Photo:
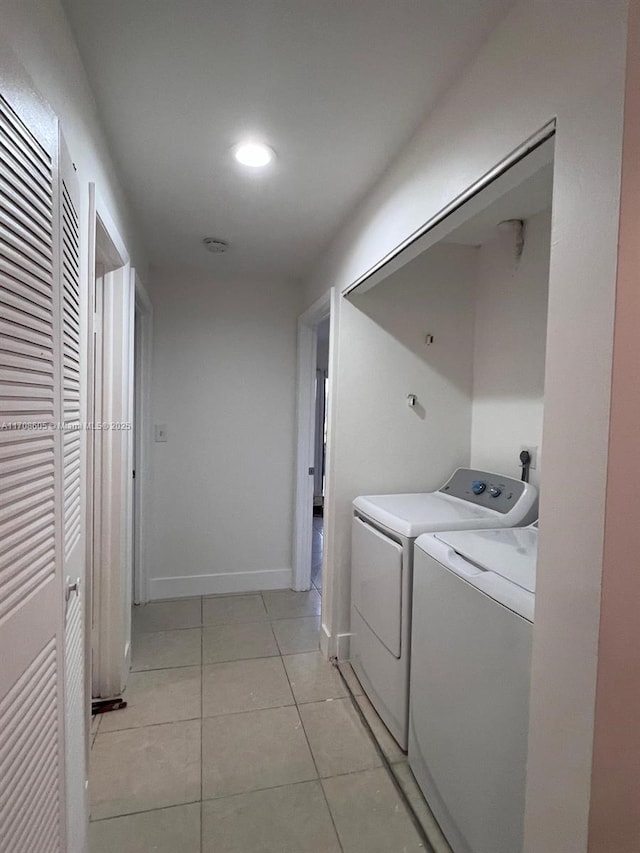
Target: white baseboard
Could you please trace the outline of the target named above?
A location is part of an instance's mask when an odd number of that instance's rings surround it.
[[[208,595],[241,593],[275,589],[287,589],[291,587],[292,569],[277,569],[247,572],[208,574],[149,579],[150,601],[164,599]]]
[[[331,635],[327,626],[323,623],[321,626],[320,639],[320,648],[325,657],[336,658],[340,661],[347,661],[350,657],[350,639],[353,634],[347,633],[343,634]]]

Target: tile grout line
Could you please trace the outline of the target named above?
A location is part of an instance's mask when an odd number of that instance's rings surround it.
[[[272,635],[275,643],[278,650],[278,655],[282,660],[282,650],[279,643],[278,639],[273,627],[273,623],[269,623]],[[283,668],[284,666],[284,662],[282,662]],[[275,656],[269,656],[274,658]],[[295,702],[295,696],[294,699]]]
[[[161,672],[177,669],[182,669],[197,668],[201,665],[197,663],[191,663],[189,664],[181,664],[174,666],[165,666],[142,669],[132,670],[130,671],[130,675],[136,676],[146,674],[144,673]]]
[[[190,805],[199,805],[205,802],[212,803],[246,796],[255,793],[318,783],[329,780],[361,775],[365,771],[357,770],[332,776],[275,785],[270,785],[246,791],[242,791],[202,800],[191,800],[164,806],[150,808],[97,818],[91,822],[96,823],[143,814],[179,808]],[[379,767],[373,769],[383,769]]]
[[[404,805],[407,812],[421,840],[427,845],[425,853],[435,853],[433,846],[416,812],[407,795],[393,771],[392,765],[375,735],[351,688],[336,659],[333,664],[345,686],[348,692],[348,696],[354,709],[381,759],[383,768]]]
[[[198,627],[201,633],[200,640],[200,732],[201,741],[200,756],[201,763],[200,782],[200,795],[198,800],[172,804],[158,808],[148,809],[103,817],[99,821],[158,811],[198,803],[200,808],[200,853],[202,853],[205,844],[203,812],[204,796],[204,727],[206,719],[204,712],[204,672],[205,666],[204,639],[204,610],[205,596],[199,596],[200,614],[200,624],[182,628],[164,629],[139,633],[150,637],[156,634],[175,633],[175,631],[188,630]],[[327,798],[322,785],[316,761],[300,713],[300,705],[310,703],[299,703],[296,699],[287,670],[284,664],[284,657],[274,629],[274,623],[306,618],[318,618],[318,614],[307,614],[292,616],[273,617],[269,612],[262,592],[259,592],[266,617],[255,623],[229,622],[222,625],[268,624],[278,652],[276,654],[258,658],[239,658],[213,663],[239,663],[243,660],[264,660],[279,657],[291,692],[292,704],[278,707],[295,707],[296,711],[316,774],[316,779],[308,781],[320,782],[323,798],[326,804],[340,850],[344,852]],[[181,722],[196,721],[198,717],[193,717],[188,720],[174,720],[131,727],[103,733],[101,729],[101,717],[98,722],[92,744],[95,743],[99,729],[101,734],[117,734],[127,731],[134,731],[139,728],[146,728]],[[141,675],[145,672],[158,672],[196,668],[194,664],[142,670],[132,670],[132,674]],[[217,715],[213,719],[263,709],[250,709],[245,712],[233,712],[229,714]],[[305,653],[296,651],[289,653],[289,657]],[[255,790],[267,790],[284,786],[270,786],[265,789],[260,788]],[[213,797],[211,801],[225,798]],[[315,653],[316,649],[307,653]]]
[[[334,818],[322,781],[317,764],[300,710],[300,706],[296,697],[290,677],[281,655],[281,660],[291,692],[293,696],[296,710],[314,766],[317,775],[317,779],[323,799],[326,805],[339,847],[341,853],[345,853],[342,843]]]
[[[209,715],[204,715],[203,704],[203,691],[201,701],[201,713],[197,716],[187,717],[176,720],[169,720],[152,723],[145,723],[112,730],[100,733],[103,737],[109,735],[116,735],[126,731],[133,731],[145,728],[153,728],[200,720],[215,720],[233,716],[237,716],[269,710],[275,710],[294,707],[298,708],[316,704],[322,704],[328,701],[337,701],[350,698],[346,696],[341,696],[330,699],[319,699],[315,698],[308,701],[296,701],[294,695],[292,703],[286,704],[272,705],[241,710],[230,711]],[[294,657],[298,653],[284,656],[280,655],[274,655],[267,658],[260,658],[251,660],[272,660],[285,657]],[[287,671],[282,659],[283,666],[289,682]],[[301,654],[314,654],[317,652],[306,652]],[[243,662],[242,661],[229,661],[228,663]],[[207,666],[215,666],[215,664],[208,664]],[[347,773],[334,775],[349,775]],[[389,762],[393,764],[402,762]]]
[[[186,806],[197,805],[201,804],[199,800],[189,800],[183,802],[162,806],[144,809],[138,811],[121,813],[113,815],[109,815],[91,820],[91,823],[99,824],[99,823],[107,821],[112,821],[144,814],[148,814],[156,812],[182,808]]]

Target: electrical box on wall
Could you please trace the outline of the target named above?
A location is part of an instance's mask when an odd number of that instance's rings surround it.
[[[529,468],[533,470],[537,468],[538,451],[538,447],[533,445],[524,444],[520,446],[520,452],[526,451],[530,454],[530,459]]]

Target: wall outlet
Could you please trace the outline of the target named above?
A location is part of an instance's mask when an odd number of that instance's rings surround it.
[[[154,432],[155,442],[167,442],[167,428],[166,424],[156,424],[154,428]]]
[[[538,446],[535,446],[526,444],[520,446],[519,453],[525,450],[529,452],[531,458],[530,469],[534,470],[537,468],[538,454]]]

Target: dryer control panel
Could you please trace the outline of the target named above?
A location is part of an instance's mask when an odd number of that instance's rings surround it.
[[[447,483],[441,487],[440,492],[475,504],[505,514],[512,510],[523,496],[531,487],[522,481],[497,474],[480,470],[460,468],[456,470]]]

